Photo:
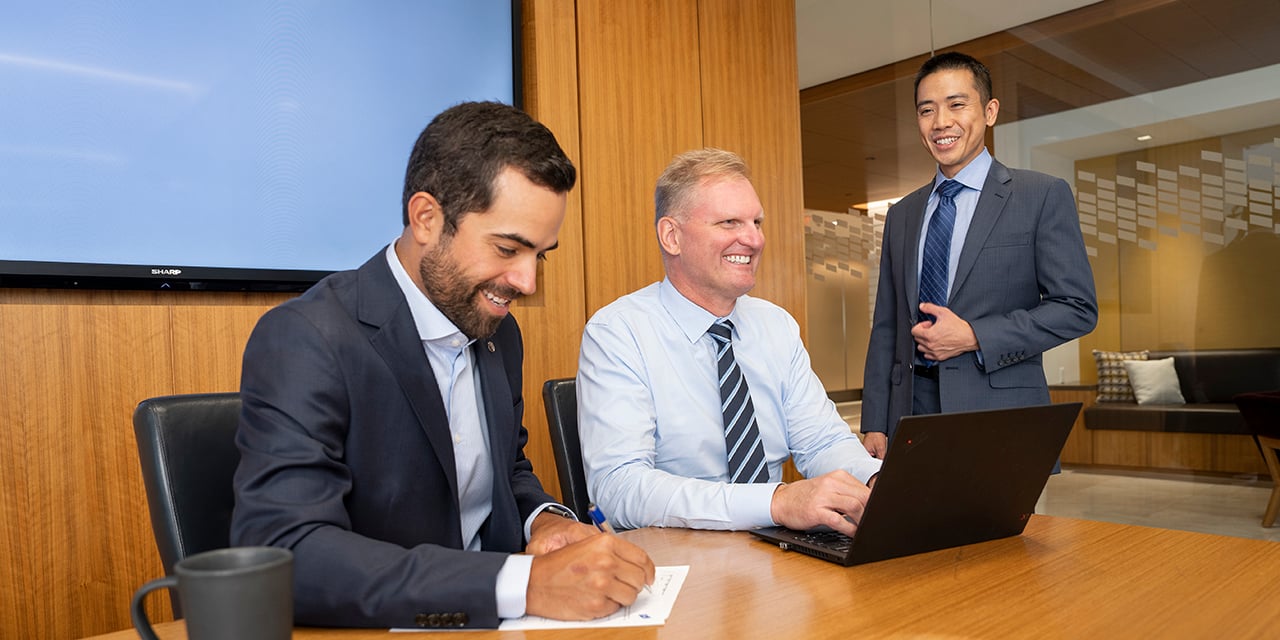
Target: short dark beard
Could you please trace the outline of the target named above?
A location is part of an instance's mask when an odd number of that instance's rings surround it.
[[[419,272],[427,296],[440,312],[470,339],[482,339],[493,335],[504,318],[482,312],[479,307],[482,302],[477,301],[482,289],[514,302],[520,295],[517,291],[491,282],[473,283],[466,280],[458,263],[448,249],[453,235],[442,235],[439,244],[425,255],[420,263]]]

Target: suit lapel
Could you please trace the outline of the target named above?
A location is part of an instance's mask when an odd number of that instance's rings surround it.
[[[973,215],[961,253],[948,300],[953,301],[976,263],[977,258],[1006,206],[1012,189],[1010,184],[1012,177],[1006,166],[993,160]]]
[[[919,202],[904,202],[907,216],[906,221],[905,250],[900,254],[906,256],[907,261],[904,267],[907,300],[913,324],[919,304],[919,267],[920,239],[923,232],[923,224],[930,194],[933,186],[931,182],[912,194],[908,198],[918,197]]]
[[[499,343],[492,337],[476,341],[472,348],[480,377],[481,393],[484,403],[484,409],[492,459],[496,476],[509,468],[510,462],[503,459],[503,453],[512,449],[510,441],[512,434],[509,429],[498,427],[514,424],[513,403],[509,389],[509,384],[505,377],[505,370]]]
[[[510,382],[507,378],[503,349],[511,343],[497,338],[504,333],[501,327],[495,336],[475,342],[472,348],[479,376],[491,460],[494,476],[491,512],[480,532],[484,549],[517,552],[523,548],[523,534],[512,484],[512,474],[515,462],[512,456],[519,446],[512,441],[518,433],[511,426],[517,424]]]
[[[457,503],[458,485],[453,447],[447,416],[438,386],[402,292],[391,273],[383,254],[379,253],[359,270],[358,315],[361,322],[375,329],[370,336],[370,344],[382,357],[400,385],[430,443],[431,447],[447,477],[455,510],[460,508]]]

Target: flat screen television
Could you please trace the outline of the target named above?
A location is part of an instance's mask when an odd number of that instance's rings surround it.
[[[146,0],[118,2],[20,0],[0,23],[0,287],[298,291],[336,270],[355,268],[400,233],[403,171],[416,136],[436,113],[465,100],[493,100],[519,105],[519,0],[227,0],[199,3]]]

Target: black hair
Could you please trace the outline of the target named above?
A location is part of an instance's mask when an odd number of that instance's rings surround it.
[[[487,211],[492,204],[494,180],[507,166],[518,170],[531,182],[559,193],[569,192],[576,182],[576,170],[550,130],[519,109],[498,102],[468,102],[453,106],[437,115],[420,134],[412,150],[406,171],[402,205],[402,223],[408,227],[408,204],[414,193],[423,192],[431,194],[441,206],[445,233],[454,234],[462,216],[470,212]]]
[[[992,82],[990,72],[984,64],[969,55],[958,52],[945,52],[931,58],[922,64],[915,77],[913,88],[914,100],[919,102],[918,89],[921,82],[924,78],[934,73],[945,70],[967,70],[971,72],[983,106],[992,99]]]

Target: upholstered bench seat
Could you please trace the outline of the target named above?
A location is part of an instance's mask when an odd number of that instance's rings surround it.
[[[1100,402],[1084,410],[1084,424],[1089,429],[1250,435],[1249,431],[1233,399],[1236,394],[1280,389],[1280,347],[1230,350],[1151,351],[1148,356],[1149,361],[1173,357],[1181,393],[1188,403],[1180,405],[1147,404],[1143,405],[1132,402]]]
[[[1193,433],[1250,434],[1235,403],[1201,403],[1181,405],[1140,405],[1133,403],[1099,403],[1088,408],[1086,414],[1086,427],[1092,429],[1101,429]]]

